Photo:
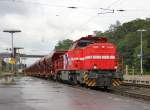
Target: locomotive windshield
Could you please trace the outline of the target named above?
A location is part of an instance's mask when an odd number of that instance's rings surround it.
[[[81,48],[86,46],[92,43],[91,41],[87,40],[80,40],[82,41],[78,42],[78,47],[82,47]]]
[[[107,42],[107,38],[101,37],[92,37],[89,35],[90,36],[80,38],[80,39],[74,42],[70,49],[70,50],[78,48],[82,48],[88,46],[89,44],[96,43],[103,43]]]
[[[72,45],[71,49],[80,48],[82,48],[88,46],[88,45],[93,43],[92,42],[91,40],[81,40],[77,42],[76,42]]]

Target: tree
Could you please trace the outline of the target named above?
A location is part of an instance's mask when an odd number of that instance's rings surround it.
[[[109,30],[107,31],[111,32],[117,30],[118,27],[122,25],[121,24],[119,20],[118,21],[117,19],[116,24],[112,24],[109,26]]]
[[[54,50],[57,51],[65,51],[69,49],[73,42],[73,40],[68,39],[64,39],[66,40],[59,41],[57,45],[55,46]]]

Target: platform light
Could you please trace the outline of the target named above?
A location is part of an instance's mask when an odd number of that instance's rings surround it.
[[[143,40],[142,36],[143,38],[143,32],[148,31],[144,29],[138,29],[140,30],[136,30],[141,33],[141,40],[140,38],[141,42],[141,50],[140,54],[141,60],[141,75],[143,75],[143,43],[142,38]]]

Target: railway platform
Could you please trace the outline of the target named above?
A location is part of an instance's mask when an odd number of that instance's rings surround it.
[[[150,110],[150,102],[142,100],[134,99],[135,98],[126,97],[105,92],[101,91],[92,90],[84,88],[77,88],[71,87],[67,85],[56,82],[30,77],[14,77],[15,83],[10,85],[0,84],[0,110]]]

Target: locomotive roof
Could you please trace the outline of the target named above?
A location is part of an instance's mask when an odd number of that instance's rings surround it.
[[[91,35],[89,35],[85,37],[82,37],[74,42],[77,42],[81,40],[87,40],[95,41],[99,42],[97,41],[102,42],[107,42],[107,38],[105,37],[95,37]]]

